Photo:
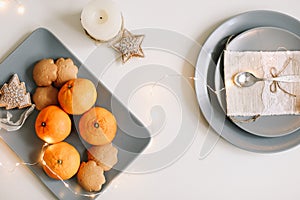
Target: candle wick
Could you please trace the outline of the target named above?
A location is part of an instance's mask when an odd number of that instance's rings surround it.
[[[104,19],[102,18],[104,17],[100,16],[100,20]]]

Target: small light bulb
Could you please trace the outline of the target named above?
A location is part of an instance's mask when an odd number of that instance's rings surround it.
[[[23,5],[19,5],[17,9],[18,14],[23,15],[25,11],[25,7]]]
[[[42,165],[46,166],[47,164],[43,159],[42,161]]]
[[[67,185],[67,183],[63,181],[63,183],[65,186],[65,187],[69,188],[70,187],[68,183]]]
[[[6,7],[7,2],[5,1],[7,0],[0,0],[0,9]]]

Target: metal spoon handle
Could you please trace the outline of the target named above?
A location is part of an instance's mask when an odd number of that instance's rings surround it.
[[[280,82],[295,83],[300,82],[300,76],[298,75],[285,75],[287,76],[283,76],[272,78],[266,78],[265,81],[276,81]]]

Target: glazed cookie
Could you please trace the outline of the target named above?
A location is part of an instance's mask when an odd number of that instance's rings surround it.
[[[37,86],[48,86],[52,84],[52,82],[56,80],[57,78],[57,70],[58,70],[57,66],[54,62],[53,59],[43,59],[36,63],[33,70],[33,78]]]
[[[117,155],[118,151],[110,142],[109,144],[101,146],[93,146],[90,148],[89,148],[87,152],[89,161],[90,160],[94,160],[97,164],[98,165],[102,167],[104,171],[107,171],[111,169],[118,161]]]
[[[73,62],[70,58],[65,59],[63,58],[59,58],[55,63],[57,66],[57,78],[54,83],[54,84],[56,87],[60,87],[62,86],[68,81],[72,79],[76,79],[77,78],[78,68]]]
[[[57,97],[58,93],[58,89],[50,85],[51,86],[43,87],[37,87],[34,94],[33,93],[33,97],[32,97],[37,109],[37,110],[41,110],[46,107],[50,105],[58,105],[58,101]]]
[[[102,187],[102,185],[106,182],[103,169],[99,166],[97,165],[95,161],[90,161],[86,162],[82,162],[78,171],[77,176],[78,183],[87,191],[91,192],[96,191],[100,191]]]
[[[17,108],[21,109],[32,105],[30,95],[26,90],[25,84],[24,82],[20,82],[19,78],[17,74],[14,74],[10,80],[9,83],[5,83],[0,90],[0,107],[4,107],[8,110],[15,108]]]

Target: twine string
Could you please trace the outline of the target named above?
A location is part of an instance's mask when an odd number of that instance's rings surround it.
[[[246,119],[239,119],[233,116],[229,116],[229,117],[231,120],[232,121],[236,123],[247,123],[254,122],[262,115],[254,115],[256,116],[252,116]]]
[[[278,70],[274,67],[271,67],[270,69],[270,73],[273,79],[274,78],[280,77],[281,73],[284,72],[292,60],[293,59],[289,57],[284,63],[283,66],[279,72],[276,71]],[[280,82],[281,81],[273,80],[271,84],[270,85],[270,90],[272,93],[276,93],[278,90],[279,89],[283,92],[293,97],[296,97],[296,95],[291,93],[292,92],[289,92],[283,88],[281,87]]]

